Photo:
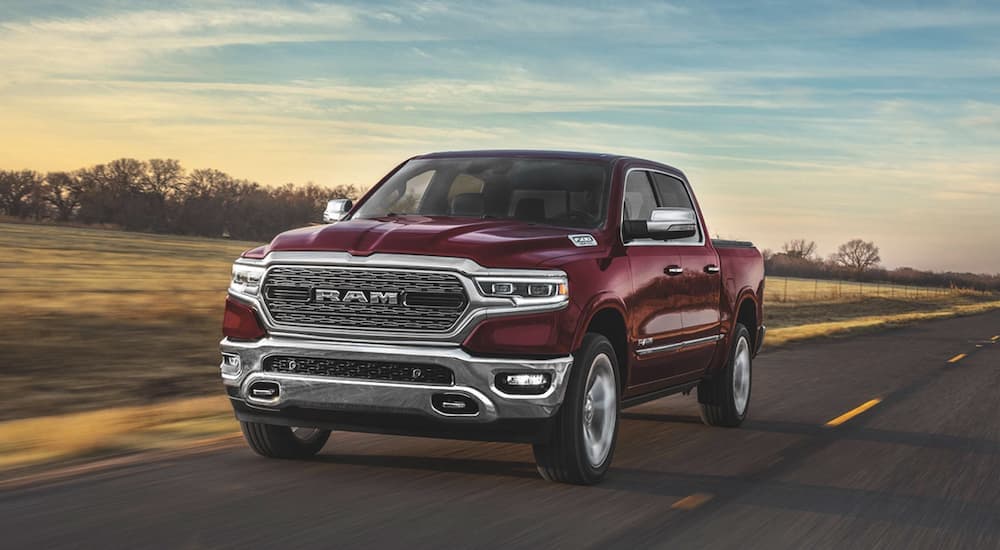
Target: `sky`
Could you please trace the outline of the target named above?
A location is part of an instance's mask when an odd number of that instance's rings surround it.
[[[704,2],[354,2],[65,2],[0,0],[0,168],[48,171],[80,168],[122,157],[179,159],[187,169],[210,167],[266,184],[299,183],[371,185],[405,157],[438,149],[527,148],[596,151],[639,156],[677,166],[690,177],[712,233],[776,249],[794,237],[816,240],[824,257],[850,238],[873,240],[881,249],[884,266],[1000,273],[1000,3]]]

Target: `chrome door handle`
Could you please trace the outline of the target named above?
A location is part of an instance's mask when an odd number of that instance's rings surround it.
[[[713,264],[712,264],[705,266],[704,270],[706,273],[713,274],[719,273],[720,269],[718,265]]]
[[[664,269],[664,273],[670,276],[675,276],[683,274],[683,268],[679,266],[675,265],[671,265]]]

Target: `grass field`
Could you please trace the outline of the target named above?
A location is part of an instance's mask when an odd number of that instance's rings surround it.
[[[149,400],[201,394],[220,390],[216,366],[222,305],[233,258],[256,243],[248,243],[36,225],[0,224],[0,300],[4,313],[0,320],[0,332],[3,336],[3,382],[0,386],[0,398],[8,405],[0,409],[0,420],[120,405],[145,403]]]
[[[768,277],[765,286],[765,313],[769,329],[783,329],[805,325],[865,319],[873,317],[886,318],[903,315],[915,315],[943,310],[959,309],[975,310],[1000,299],[1000,295],[957,289],[933,288],[839,281]]]
[[[798,303],[844,301],[856,301],[868,298],[883,298],[919,301],[926,301],[949,296],[983,294],[972,291],[957,289],[900,285],[872,282],[858,282],[838,280],[823,280],[782,277],[768,277],[764,299],[769,303]]]
[[[6,405],[0,411],[0,420],[117,406],[144,404],[155,400],[211,394],[220,390],[216,366],[222,304],[233,258],[255,243],[118,232],[108,230],[0,223],[0,246],[6,252],[0,260],[0,300],[5,314],[0,320],[3,337],[3,380],[0,397]],[[794,338],[814,336],[808,327],[828,333],[831,323],[868,325],[887,316],[919,316],[959,307],[972,308],[996,297],[958,291],[860,287],[855,284],[824,281],[769,279],[767,285],[767,319],[773,343],[780,342],[782,331],[797,326]]]

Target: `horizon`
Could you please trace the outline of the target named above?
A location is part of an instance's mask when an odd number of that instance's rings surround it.
[[[824,258],[853,237],[873,241],[881,248],[884,267],[1000,274],[1000,239],[984,238],[1000,232],[1000,166],[993,160],[1000,147],[1000,104],[995,95],[1000,69],[992,54],[1000,49],[1000,8],[910,4],[891,8],[839,3],[836,8],[777,3],[766,6],[642,3],[628,7],[514,3],[505,8],[430,2],[322,3],[285,2],[266,8],[227,2],[193,7],[185,3],[95,3],[90,5],[14,2],[0,18],[0,115],[8,122],[0,138],[0,169],[73,170],[122,158],[176,158],[188,169],[213,168],[270,186],[287,182],[368,187],[408,156],[438,150],[531,148],[598,151],[642,157],[676,166],[690,177],[712,234],[746,239],[776,251],[790,239],[816,240]]]

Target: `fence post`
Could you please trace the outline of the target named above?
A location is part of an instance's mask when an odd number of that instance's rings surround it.
[[[788,301],[788,279],[787,276],[784,280],[784,297],[783,301],[786,302]]]

